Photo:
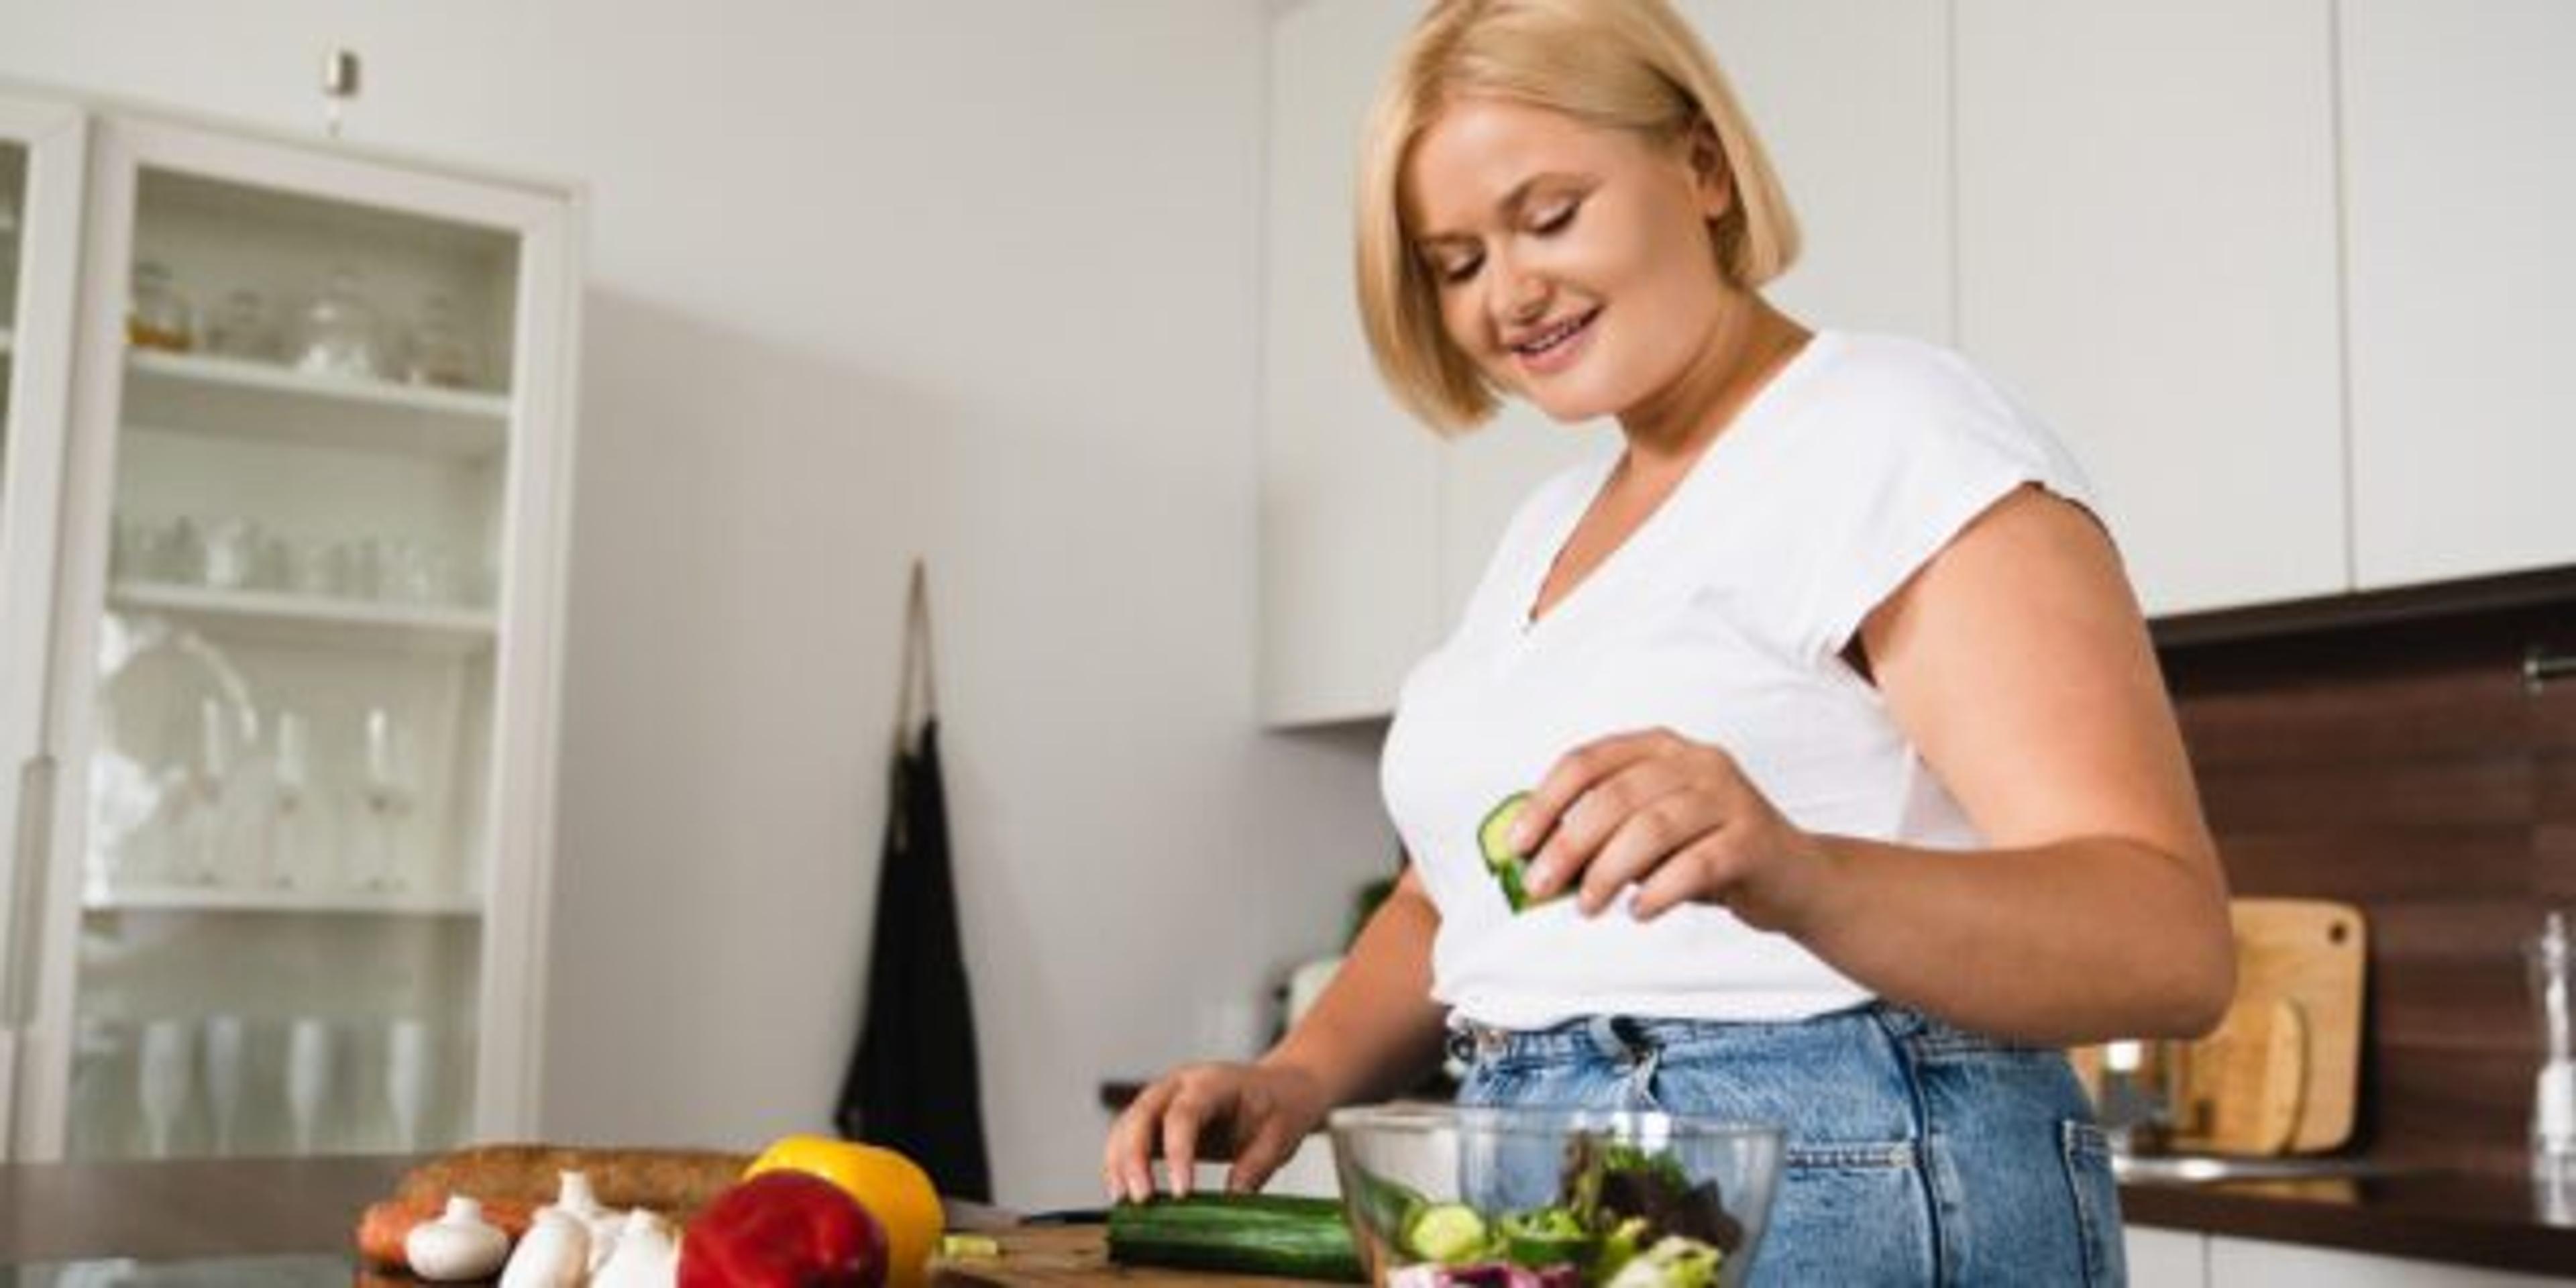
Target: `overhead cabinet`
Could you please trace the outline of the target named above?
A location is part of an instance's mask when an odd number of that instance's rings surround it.
[[[2565,230],[2576,225],[2576,82],[2565,71],[2576,50],[2576,6],[2553,0],[2342,0],[2339,31],[2345,128],[2355,577],[2364,589],[2576,564],[2576,527],[2567,496],[2576,468],[2576,259]]]
[[[2147,612],[2175,613],[2335,593],[2347,588],[2337,270],[2330,0],[2068,5],[2041,0],[1957,0],[1959,344],[2054,427],[2090,472]]]
[[[22,106],[0,194],[28,211],[12,350],[0,635],[11,651],[0,728],[13,759],[4,807],[16,825],[4,956],[14,1152],[38,1159],[405,1151],[528,1130],[535,1090],[565,512],[570,465],[579,198],[571,191],[134,112]]]

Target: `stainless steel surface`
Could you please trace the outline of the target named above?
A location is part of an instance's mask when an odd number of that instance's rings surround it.
[[[2231,1181],[2268,1181],[2382,1177],[2407,1174],[2411,1169],[2366,1159],[2339,1157],[2244,1157],[2201,1155],[2114,1155],[2111,1163],[2116,1178],[2126,1184],[2210,1184]]]

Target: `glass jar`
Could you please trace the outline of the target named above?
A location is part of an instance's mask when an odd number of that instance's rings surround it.
[[[264,297],[256,290],[242,288],[228,293],[209,321],[206,330],[206,346],[209,352],[229,357],[258,361],[270,361],[276,358],[276,336]]]
[[[154,260],[138,261],[134,267],[128,321],[128,341],[133,347],[186,353],[195,347],[194,313],[192,307],[168,267]]]
[[[405,354],[403,377],[408,383],[459,389],[475,385],[475,363],[451,297],[436,293],[426,300],[419,322],[413,327]]]
[[[379,347],[377,313],[361,291],[356,270],[343,266],[332,271],[322,291],[312,301],[303,314],[297,369],[308,373],[373,379],[385,374]]]

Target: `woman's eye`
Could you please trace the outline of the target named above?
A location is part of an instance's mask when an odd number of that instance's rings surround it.
[[[1480,268],[1481,256],[1456,259],[1441,263],[1438,267],[1438,274],[1444,282],[1453,284],[1462,283],[1472,278]]]
[[[1533,231],[1541,234],[1551,234],[1561,231],[1572,223],[1579,208],[1579,202],[1569,202],[1545,211],[1531,224]]]

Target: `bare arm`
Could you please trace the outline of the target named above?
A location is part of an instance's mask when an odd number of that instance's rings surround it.
[[[1307,1016],[1259,1063],[1305,1076],[1319,1088],[1327,1105],[1381,1099],[1416,1085],[1440,1058],[1445,1012],[1431,1000],[1431,948],[1440,918],[1410,866],[1368,922],[1347,958]]]
[[[1292,1154],[1300,1141],[1336,1104],[1391,1095],[1412,1085],[1438,1061],[1443,1025],[1442,1011],[1430,1000],[1430,951],[1439,916],[1410,868],[1365,927],[1316,1006],[1268,1053],[1254,1064],[1196,1064],[1172,1070],[1146,1089],[1113,1124],[1104,1151],[1103,1180],[1111,1196],[1141,1201],[1153,1192],[1151,1159],[1160,1152],[1175,1192],[1186,1192],[1197,1157],[1233,1157],[1229,1189],[1252,1190]]]
[[[1842,838],[1826,840],[1831,880],[1801,935],[1813,950],[1878,991],[1981,1030],[2053,1043],[2125,1035],[2189,1035],[2213,1027],[2234,989],[2224,872],[2202,816],[2180,735],[2139,613],[2106,535],[2074,505],[2027,487],[1992,508],[1865,622],[1861,637],[1893,716],[1995,848],[1955,857]]]

